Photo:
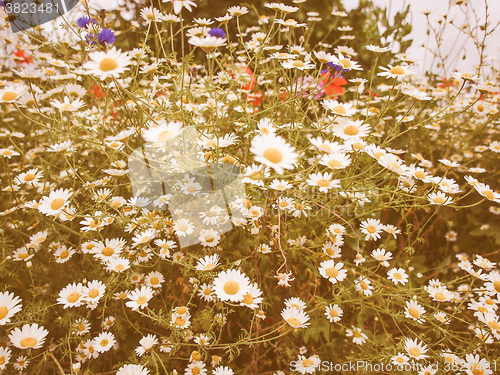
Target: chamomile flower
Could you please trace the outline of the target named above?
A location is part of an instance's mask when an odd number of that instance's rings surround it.
[[[341,262],[336,263],[332,260],[326,260],[328,261],[323,261],[320,265],[319,269],[319,273],[325,278],[329,280],[333,284],[343,281],[347,275],[347,270],[342,269],[344,264]]]
[[[210,271],[217,267],[219,264],[220,259],[219,255],[215,254],[216,255],[208,255],[203,258],[199,259],[196,266],[196,269],[202,271]]]
[[[292,169],[296,166],[298,159],[298,155],[295,151],[295,148],[288,144],[285,139],[277,136],[270,135],[268,136],[257,136],[253,138],[250,150],[255,156],[255,161],[259,162],[269,167],[274,169],[277,173],[282,174],[284,173],[284,169]]]
[[[311,186],[318,186],[320,192],[327,193],[331,189],[340,187],[340,181],[331,178],[333,177],[332,173],[326,172],[324,174],[320,173],[313,173],[308,176],[310,178],[306,182]]]
[[[422,323],[426,320],[423,316],[426,312],[425,308],[420,305],[417,301],[413,300],[409,301],[406,301],[405,313],[405,317],[416,321],[419,323]]]
[[[346,336],[349,337],[353,337],[353,342],[358,345],[363,345],[361,344],[365,343],[368,338],[368,336],[362,332],[360,328],[357,328],[353,326],[352,325],[351,329],[346,329]]]
[[[58,189],[50,193],[48,197],[44,197],[40,200],[40,204],[37,209],[42,213],[48,216],[52,216],[59,215],[69,203],[69,200],[72,195],[71,191],[67,189]]]
[[[160,121],[159,124],[154,124],[144,131],[142,135],[145,140],[154,144],[162,145],[181,134],[182,130],[182,122],[172,121],[167,122],[165,121]]]
[[[116,375],[149,375],[150,373],[148,369],[141,365],[131,364],[125,364],[124,366],[120,367],[116,373]]]
[[[325,311],[325,315],[331,323],[340,321],[342,316],[343,316],[343,311],[337,304],[333,305],[329,304],[331,305],[326,306]]]
[[[97,352],[102,353],[107,351],[111,349],[116,342],[115,338],[113,334],[109,332],[103,332],[93,339],[92,347],[93,346]]]
[[[18,312],[22,310],[22,300],[18,297],[13,294],[15,293],[10,293],[7,291],[0,293],[0,325],[4,325],[10,322],[11,318]]]
[[[391,268],[387,273],[388,279],[392,281],[395,285],[400,284],[405,285],[408,281],[408,275],[407,275],[405,270],[401,268],[395,269],[397,268]]]
[[[365,239],[366,241],[371,240],[376,240],[381,238],[380,234],[383,230],[383,226],[378,219],[371,219],[371,218],[365,220],[361,222],[360,229],[361,227],[361,232],[366,235]]]
[[[286,322],[293,328],[303,328],[307,327],[310,323],[308,323],[310,318],[304,310],[297,309],[293,307],[286,307],[281,313],[281,315]]]
[[[373,286],[371,285],[371,281],[367,278],[363,276],[359,276],[355,281],[355,286],[356,290],[366,296],[371,296],[373,293]]]
[[[126,306],[130,308],[134,311],[136,311],[139,309],[144,309],[148,304],[149,300],[153,297],[154,293],[153,294],[153,289],[147,286],[144,286],[139,289],[136,289],[129,294],[127,298],[131,301],[126,302]]]
[[[221,301],[241,302],[250,289],[250,282],[246,275],[239,270],[235,269],[232,269],[227,271],[223,271],[218,274],[213,283],[214,292]]]
[[[388,65],[388,67],[380,67],[380,69],[384,71],[377,74],[377,75],[383,77],[396,79],[400,81],[404,79],[404,78],[414,74],[414,70],[412,69],[407,65],[402,64],[404,65],[391,66],[393,65]]]
[[[24,324],[21,329],[17,327],[10,331],[8,337],[10,341],[16,348],[23,349],[37,349],[42,347],[49,332],[42,326],[38,326],[38,324]]]
[[[262,303],[263,299],[261,296],[263,292],[259,289],[257,284],[255,283],[254,283],[249,285],[249,290],[243,297],[242,301],[240,302],[240,306],[251,308],[252,310],[256,308]]]
[[[94,75],[103,80],[110,77],[117,78],[127,70],[131,62],[131,59],[127,53],[122,53],[121,50],[117,50],[114,46],[106,52],[100,51],[88,53],[90,61],[86,62],[83,66],[85,70],[86,74]]]
[[[83,289],[83,285],[80,283],[73,283],[68,285],[59,292],[59,297],[57,300],[58,303],[63,305],[64,310],[69,307],[78,307],[82,305],[85,299],[85,297]]]
[[[357,110],[353,106],[352,104],[346,103],[341,103],[336,100],[327,99],[322,102],[323,107],[333,113],[334,115],[339,116],[349,117],[355,114]]]
[[[423,343],[418,340],[419,339],[414,339],[406,338],[404,342],[404,346],[405,350],[410,357],[411,358],[417,360],[428,358],[429,356],[425,354],[428,350],[427,346]]]

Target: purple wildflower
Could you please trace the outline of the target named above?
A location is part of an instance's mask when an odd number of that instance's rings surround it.
[[[116,38],[112,30],[108,28],[106,28],[99,32],[97,36],[99,42],[102,43],[106,43],[110,44],[114,43],[114,42]]]
[[[223,29],[215,27],[209,31],[209,35],[212,36],[219,38],[225,38],[226,36],[226,34]]]
[[[77,19],[77,24],[80,28],[84,28],[85,27],[92,22],[93,23],[95,24],[97,22],[93,19],[91,20],[87,17],[84,16]]]

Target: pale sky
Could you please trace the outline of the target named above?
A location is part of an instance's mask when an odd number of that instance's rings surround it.
[[[423,12],[427,10],[432,11],[428,18],[435,26],[439,17],[445,15],[448,10],[449,0],[373,0],[378,6],[390,8],[390,13],[393,14],[404,9],[409,4],[411,9],[413,30],[410,36],[414,41],[412,45],[407,51],[409,55],[418,59],[417,70],[420,74],[431,67],[432,55],[420,46],[424,44],[435,48],[436,44],[431,33],[431,39],[426,35],[427,27],[427,20]],[[475,46],[470,42],[466,43],[467,37],[459,34],[457,29],[448,24],[447,31],[443,35],[443,46],[442,51],[450,55],[448,72],[455,70],[474,72],[479,60],[479,55]],[[461,9],[466,10],[472,15],[471,6],[484,24],[485,14],[485,2],[489,8],[489,20],[492,25],[496,25],[500,20],[500,0],[469,0],[469,8],[456,6],[451,7],[448,19],[454,19],[457,25],[462,25],[465,17]],[[486,41],[486,55],[500,61],[500,27]],[[358,6],[358,0],[345,0],[344,4],[351,9]],[[432,71],[440,74],[444,73],[433,66]],[[467,58],[462,60],[465,51]]]

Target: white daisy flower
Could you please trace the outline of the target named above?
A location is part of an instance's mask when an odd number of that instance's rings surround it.
[[[218,274],[213,283],[214,292],[221,301],[241,302],[250,289],[250,282],[246,275],[239,270],[235,269],[223,271]]]
[[[38,326],[38,324],[24,324],[21,329],[19,328],[15,328],[9,333],[8,337],[10,341],[16,348],[23,349],[37,349],[42,347],[49,332],[42,326]]]
[[[0,293],[0,325],[4,325],[10,322],[10,318],[18,312],[22,310],[22,300],[18,297],[13,294],[15,293],[10,293],[7,291]]]
[[[113,334],[109,332],[103,332],[93,339],[92,347],[93,346],[97,352],[102,353],[107,351],[112,348],[112,347],[116,342],[115,338]]]
[[[310,318],[304,310],[300,310],[293,307],[286,307],[281,313],[281,315],[286,322],[293,328],[303,328],[307,327],[310,323],[308,323]]]
[[[57,190],[50,193],[48,197],[44,197],[40,200],[40,204],[37,209],[42,213],[48,216],[52,215],[55,216],[60,214],[69,203],[69,199],[73,194],[70,190],[61,188]]]
[[[85,297],[83,289],[83,285],[80,283],[72,283],[63,288],[59,293],[59,297],[57,300],[58,303],[63,305],[64,310],[69,307],[78,307],[82,305],[85,299]]]
[[[122,53],[121,50],[117,50],[114,46],[106,52],[100,51],[88,53],[90,61],[86,62],[83,66],[86,74],[94,75],[104,80],[105,79],[111,77],[117,78],[127,70],[131,62],[131,59],[127,53]]]
[[[319,272],[323,277],[327,279],[333,284],[337,283],[338,281],[342,281],[346,278],[347,274],[347,270],[341,268],[345,265],[341,262],[336,263],[332,260],[322,261],[319,268]]]
[[[325,315],[331,323],[340,321],[342,316],[343,316],[343,311],[337,304],[333,305],[329,304],[331,305],[325,307]]]
[[[139,289],[136,289],[129,294],[128,297],[131,301],[126,302],[126,306],[130,308],[134,311],[136,311],[139,309],[144,309],[147,305],[149,301],[154,295],[153,289],[152,288],[144,286]]]
[[[288,144],[285,139],[277,136],[270,135],[268,136],[256,136],[252,141],[252,145],[250,150],[255,156],[256,161],[274,169],[278,174],[283,174],[284,169],[292,169],[296,166],[298,159],[298,155],[295,151],[295,148]]]

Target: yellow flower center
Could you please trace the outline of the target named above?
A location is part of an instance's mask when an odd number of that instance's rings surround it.
[[[11,101],[17,98],[18,96],[18,94],[12,91],[6,91],[2,96],[2,100],[5,101]]]
[[[344,130],[344,132],[346,135],[353,136],[357,135],[359,132],[359,128],[357,126],[353,125],[348,125]]]
[[[376,231],[376,227],[372,225],[368,225],[366,229],[369,233],[375,233]]]
[[[500,330],[500,325],[499,323],[494,321],[490,321],[489,323],[488,321],[488,325],[494,330]]]
[[[391,69],[390,68],[390,73],[397,75],[403,75],[405,74],[405,70],[401,67],[400,66],[396,66]]]
[[[206,290],[205,288],[203,292],[205,296],[206,294],[207,296],[211,294],[211,292],[212,292],[210,288],[206,288]]]
[[[28,347],[32,347],[36,345],[37,344],[37,340],[35,338],[31,337],[27,337],[27,338],[22,339],[20,343],[21,347],[25,348]]]
[[[329,313],[330,316],[333,317],[337,317],[338,315],[338,314],[337,310],[333,309],[331,309]]]
[[[333,267],[329,267],[325,272],[328,277],[331,278],[336,278],[339,274],[339,270],[337,268]]]
[[[115,266],[115,268],[118,272],[119,271],[123,270],[125,266],[123,264],[119,264]]]
[[[225,283],[223,288],[226,294],[233,295],[234,295],[238,292],[240,288],[239,284],[235,281],[229,281]]]
[[[299,327],[301,324],[299,320],[295,318],[292,317],[292,318],[287,319],[287,322],[293,327]]]
[[[297,67],[304,67],[305,65],[305,63],[299,60],[295,61],[292,64],[292,66]]]
[[[396,273],[393,275],[396,280],[402,280],[403,278],[401,274],[400,273]]]
[[[0,306],[0,320],[4,318],[8,314],[9,310],[5,307],[4,306]]]
[[[116,60],[110,57],[104,57],[99,64],[99,69],[104,72],[111,71],[117,68],[118,66],[118,64]]]
[[[99,290],[97,289],[92,289],[88,294],[89,297],[92,298],[96,298],[99,294]]]
[[[25,175],[24,180],[27,182],[33,181],[36,177],[34,174],[30,173],[29,173]]]
[[[328,187],[330,186],[330,182],[327,180],[325,179],[321,179],[317,181],[317,185],[321,187]]]
[[[433,202],[439,204],[443,204],[445,201],[445,199],[441,197],[437,197],[433,199]]]
[[[363,282],[360,283],[360,287],[364,290],[367,290],[369,287],[367,283],[363,281]]]
[[[445,295],[443,294],[445,293],[439,292],[437,293],[436,293],[434,297],[439,301],[445,301],[447,299]]]
[[[21,253],[17,256],[21,259],[25,259],[29,257],[29,254],[27,253]]]
[[[415,357],[419,357],[421,354],[420,350],[418,348],[414,347],[413,347],[408,350],[409,354]]]
[[[146,296],[143,296],[139,297],[136,301],[137,305],[143,305],[147,302],[147,298]]]
[[[488,199],[490,200],[494,200],[495,197],[494,196],[493,192],[489,190],[485,190],[487,191],[483,191],[482,194],[484,196]]]
[[[254,299],[252,295],[250,294],[246,294],[243,298],[243,303],[249,305],[253,303]]]
[[[85,330],[85,326],[83,324],[79,324],[77,327],[78,331],[83,331]]]
[[[186,322],[183,318],[179,317],[177,317],[175,321],[176,325],[180,326],[180,327],[184,326]]]
[[[179,307],[176,311],[177,314],[182,315],[186,313],[187,312],[187,308],[184,306],[180,306],[182,307]]]
[[[114,253],[114,249],[108,246],[107,246],[103,248],[101,252],[103,254],[101,255],[108,256],[112,256]]]
[[[415,172],[414,176],[419,179],[424,179],[426,177],[425,172],[418,170],[420,171]]]
[[[156,285],[159,284],[159,279],[156,277],[152,277],[150,281],[150,282],[152,285]]]
[[[67,300],[69,303],[73,303],[77,302],[80,297],[80,294],[76,292],[72,292],[67,296]]]
[[[276,164],[282,161],[283,157],[282,153],[279,149],[272,147],[268,147],[264,152],[263,156],[272,163]]]
[[[420,317],[420,313],[419,313],[418,309],[417,309],[413,307],[408,310],[408,311],[411,316],[416,319],[418,319]]]
[[[61,208],[64,205],[65,201],[63,198],[56,198],[51,202],[50,207],[53,210],[57,210]]]
[[[307,358],[309,359],[306,359],[302,362],[304,367],[308,367],[313,365],[314,363],[311,359]]]
[[[350,68],[352,65],[349,59],[344,58],[344,59],[339,60],[339,63],[345,68]]]
[[[493,284],[494,287],[497,292],[500,293],[500,280],[496,280],[498,281],[494,281]]]
[[[340,114],[346,114],[347,112],[344,106],[339,104],[339,105],[336,106],[332,108],[333,112]]]
[[[108,345],[109,341],[107,339],[103,339],[100,343],[101,346],[104,347],[107,345]]]
[[[69,256],[69,251],[65,250],[64,251],[63,250],[59,256],[61,259],[65,259],[66,258]]]
[[[340,161],[336,160],[330,160],[327,164],[330,168],[334,169],[339,168],[343,165],[342,164]]]
[[[473,366],[472,373],[474,375],[482,375],[484,374],[484,370],[480,364],[476,363],[475,362]]]
[[[2,153],[3,156],[9,156],[13,154],[14,153],[10,150],[3,150]]]
[[[60,108],[66,111],[71,111],[75,109],[75,107],[70,103],[66,103]]]

